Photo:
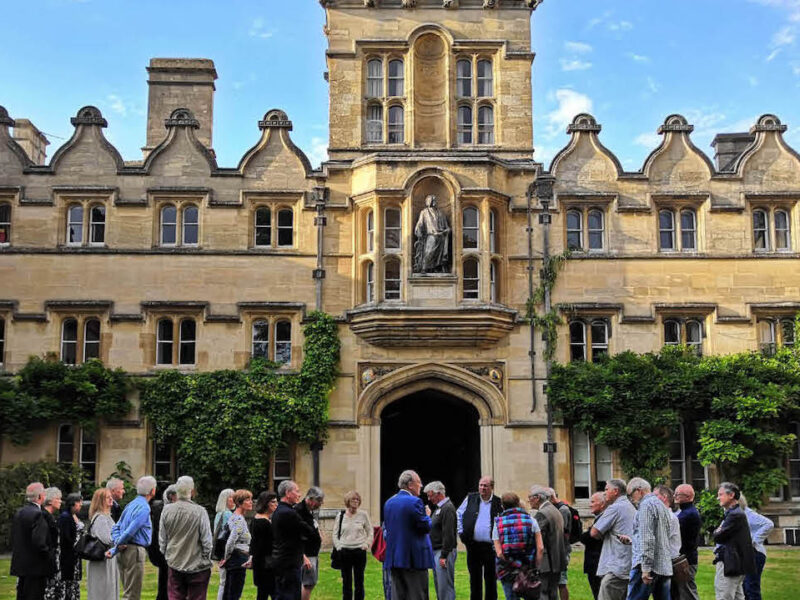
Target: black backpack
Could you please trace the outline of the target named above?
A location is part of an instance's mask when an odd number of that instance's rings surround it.
[[[581,535],[583,532],[583,525],[578,510],[564,502],[560,502],[555,505],[559,510],[562,506],[566,506],[569,510],[571,515],[571,521],[568,540],[570,544],[574,544],[580,541]]]

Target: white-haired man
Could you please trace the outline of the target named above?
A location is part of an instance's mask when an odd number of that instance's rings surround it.
[[[152,540],[152,527],[150,519],[150,508],[149,501],[155,496],[157,483],[153,476],[144,476],[139,479],[136,485],[137,497],[128,504],[123,510],[119,520],[112,529],[111,535],[113,546],[105,555],[109,558],[116,555],[123,591],[122,600],[140,600],[146,551]]]
[[[195,493],[194,480],[188,476],[182,476],[176,481],[175,488],[177,498],[175,502],[164,506],[159,526],[159,547],[164,556],[169,567],[168,584],[168,600],[205,600],[211,572],[211,560],[212,540],[210,523],[208,515],[204,508],[191,501]]]
[[[606,507],[602,514],[595,522],[590,530],[591,537],[603,541],[596,575],[602,578],[598,594],[598,600],[626,600],[630,576],[632,553],[631,545],[623,543],[622,539],[629,539],[633,534],[633,526],[636,510],[627,497],[627,483],[620,479],[612,479],[606,482],[605,491]]]
[[[431,527],[430,517],[426,515],[423,503],[419,496],[422,486],[419,475],[414,470],[405,470],[398,479],[399,492],[387,500],[384,506],[384,525],[387,545],[384,566],[391,570],[391,596],[393,600],[428,600],[428,569],[434,568],[433,554],[429,534]]]
[[[106,489],[108,489],[111,494],[113,503],[110,512],[110,516],[115,522],[119,521],[122,511],[119,501],[121,501],[125,493],[124,483],[120,478],[111,477],[106,483]]]
[[[559,594],[559,582],[562,572],[567,569],[567,560],[566,543],[564,535],[564,519],[560,512],[551,502],[552,495],[550,489],[539,485],[535,485],[530,488],[528,499],[532,509],[537,510],[535,517],[541,531],[544,547],[543,557],[539,568],[542,584],[541,589],[543,597],[549,600],[558,600]]]
[[[55,550],[51,547],[48,525],[41,508],[46,496],[44,486],[37,481],[26,486],[26,504],[17,511],[13,518],[11,532],[12,556],[10,574],[17,577],[17,600],[44,600],[47,577],[53,575],[51,556]]]
[[[446,489],[442,481],[436,481],[426,484],[424,490],[430,503],[437,508],[431,515],[431,509],[426,507],[426,511],[431,517],[431,528],[430,537],[434,554],[434,585],[438,600],[455,600],[456,596],[454,579],[457,550],[457,518],[455,506],[446,495]]]

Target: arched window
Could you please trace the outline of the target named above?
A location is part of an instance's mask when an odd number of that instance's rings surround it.
[[[84,326],[83,353],[83,358],[84,362],[93,359],[100,359],[100,331],[101,327],[99,319],[91,318],[85,321]]]
[[[600,319],[596,319],[591,322],[591,342],[592,362],[598,362],[602,356],[606,356],[608,353],[608,330],[607,321]]]
[[[401,264],[399,260],[395,259],[390,259],[385,262],[384,291],[384,300],[401,300]]]
[[[159,320],[157,324],[157,338],[156,343],[157,349],[156,364],[172,364],[173,358],[173,324],[171,320],[165,318]]]
[[[488,60],[479,60],[477,64],[477,77],[478,97],[489,97],[493,96],[493,82],[492,63]]]
[[[182,220],[182,245],[197,245],[199,237],[198,208],[193,205],[189,205],[183,209]]]
[[[383,107],[379,104],[370,104],[367,108],[367,143],[383,143]]]
[[[103,244],[105,241],[105,231],[106,211],[104,205],[93,205],[90,209],[90,244]]]
[[[75,433],[75,427],[70,424],[63,424],[59,426],[58,433],[58,449],[57,454],[59,463],[72,463],[74,459]]]
[[[278,226],[277,237],[278,247],[289,247],[293,246],[293,211],[290,209],[281,209],[277,214]]]
[[[366,262],[364,269],[364,275],[365,289],[364,296],[365,302],[370,303],[375,301],[375,296],[374,263],[370,262]]]
[[[493,108],[490,106],[481,106],[478,110],[478,144],[494,144],[494,125]]]
[[[271,211],[269,207],[260,207],[255,212],[255,238],[254,243],[256,247],[271,247]]]
[[[179,336],[179,364],[186,365],[195,364],[196,346],[196,324],[194,319],[187,318],[180,321]]]
[[[666,320],[664,323],[664,341],[665,345],[680,345],[681,343],[680,323],[675,320]]]
[[[291,331],[292,327],[290,321],[278,321],[275,326],[275,344],[274,361],[283,364],[291,362],[292,355],[291,336]]]
[[[398,60],[389,61],[388,76],[389,97],[402,97],[404,93],[404,74],[403,61],[398,59]]]
[[[174,205],[168,204],[161,208],[161,245],[175,245],[177,242],[177,210]]]
[[[791,250],[791,245],[790,226],[789,215],[786,210],[776,210],[774,214],[775,234],[775,244],[776,250],[782,251]]]
[[[694,351],[698,355],[702,355],[702,324],[696,320],[690,320],[686,322],[686,345]]]
[[[402,230],[401,217],[401,213],[400,209],[394,208],[386,208],[384,215],[384,245],[387,250],[395,250],[401,248]]]
[[[470,60],[462,59],[457,62],[457,96],[466,98],[472,97],[472,64]]]
[[[383,64],[381,59],[371,59],[367,65],[367,97],[378,98],[383,97]]]
[[[496,261],[492,261],[490,264],[490,302],[494,303],[498,303],[499,293],[498,268]]]
[[[756,250],[766,251],[770,249],[769,242],[768,219],[767,211],[761,209],[757,209],[753,211],[753,232],[754,246]]]
[[[567,212],[567,248],[570,250],[583,250],[583,224],[582,213],[577,210],[571,210]]]
[[[573,321],[569,324],[570,338],[570,355],[571,361],[586,361],[586,331],[585,324],[581,321]]]
[[[367,213],[366,222],[366,248],[367,252],[372,252],[374,249],[374,214],[371,210]]]
[[[66,318],[62,324],[61,347],[61,360],[63,363],[73,365],[77,363],[78,324],[76,319],[72,318]]]
[[[471,107],[463,105],[458,107],[457,138],[459,144],[464,144],[468,145],[473,143],[473,134],[472,111]]]
[[[390,107],[388,113],[388,143],[393,144],[399,144],[404,142],[404,110],[402,106],[395,105]]]
[[[84,210],[82,205],[74,204],[69,207],[67,213],[67,235],[66,239],[68,244],[81,244],[83,240],[83,214]]]
[[[462,219],[462,246],[464,250],[479,249],[479,219],[477,207],[467,207],[463,210]]]
[[[782,345],[785,347],[793,347],[795,339],[795,324],[793,319],[781,319],[780,324],[782,340]]]
[[[696,215],[694,210],[690,209],[685,209],[681,211],[681,250],[686,251],[694,251],[697,247],[697,238]]]
[[[492,254],[497,252],[497,216],[496,211],[492,209],[489,212],[489,250]]]
[[[659,246],[661,250],[675,250],[675,228],[674,213],[670,210],[661,210],[659,213]]]
[[[269,323],[265,320],[255,320],[252,325],[252,357],[268,359],[269,345]]]
[[[603,211],[596,209],[590,209],[588,213],[588,234],[589,250],[602,250],[604,247],[604,216]]]
[[[11,205],[6,203],[0,203],[0,245],[7,244],[10,242],[11,226]]]
[[[475,259],[466,259],[463,263],[463,298],[467,300],[475,300],[479,299],[480,277],[479,262]]]

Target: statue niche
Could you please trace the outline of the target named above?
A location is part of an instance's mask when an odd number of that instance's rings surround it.
[[[446,146],[447,118],[447,69],[446,65],[447,47],[445,42],[438,34],[426,33],[417,39],[414,45],[414,142],[417,147],[442,147]]]
[[[429,177],[417,183],[414,192],[414,251],[413,272],[421,274],[447,274],[451,273],[452,254],[451,249],[452,229],[450,223],[451,203],[447,186],[439,178]]]

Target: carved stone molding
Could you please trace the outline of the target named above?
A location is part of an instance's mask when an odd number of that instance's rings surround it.
[[[12,127],[16,126],[14,120],[10,118],[9,114],[6,108],[0,105],[0,126],[5,126]]]
[[[486,9],[490,9],[495,8],[497,4],[497,0],[484,0],[483,3],[483,8]]]
[[[458,0],[443,0],[442,3],[443,8],[457,8],[458,6]]]
[[[504,368],[502,363],[478,363],[472,364],[450,363],[471,372],[480,377],[484,378],[500,390],[503,390],[504,372]]]
[[[599,133],[602,128],[597,122],[593,116],[589,114],[584,113],[576,116],[571,124],[567,127],[567,133],[582,132],[590,132]]]
[[[750,133],[775,131],[781,133],[787,131],[787,126],[781,123],[780,119],[774,115],[766,114],[760,117],[755,125],[751,128]]]
[[[416,7],[416,0],[402,0],[402,4],[403,8],[412,8]]]
[[[165,119],[165,125],[167,128],[176,127],[190,127],[195,129],[199,129],[200,125],[198,120],[194,118],[193,112],[186,108],[178,108],[172,112],[169,118]]]
[[[375,7],[376,5],[376,0],[363,0],[364,4],[365,7],[370,8]]]
[[[359,366],[359,389],[364,389],[379,379],[407,365],[409,363],[393,363],[389,364],[379,363],[364,363]]]
[[[73,126],[84,125],[93,125],[103,127],[107,127],[107,122],[103,117],[99,109],[93,106],[85,106],[79,110],[76,116],[70,119],[70,121]]]
[[[288,119],[287,114],[283,111],[278,109],[274,109],[267,112],[262,120],[258,124],[260,129],[262,130],[270,128],[284,128],[291,131],[293,127],[292,121]]]
[[[694,129],[693,125],[689,124],[684,116],[676,114],[668,117],[663,125],[659,127],[658,132],[660,134],[671,132],[691,133]]]

